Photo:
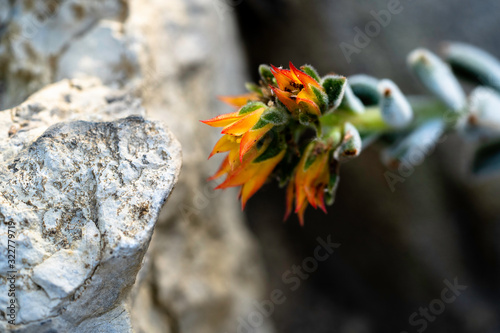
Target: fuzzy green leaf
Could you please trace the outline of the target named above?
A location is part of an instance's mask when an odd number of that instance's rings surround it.
[[[328,98],[330,108],[335,109],[339,106],[343,98],[347,79],[345,77],[341,76],[327,75],[329,76],[324,77],[321,84],[325,91]]]
[[[259,66],[259,73],[264,83],[272,85],[276,85],[276,81],[273,74],[272,75],[271,67],[267,65],[263,64]]]
[[[301,65],[300,69],[307,74],[317,81],[318,83],[322,80],[321,79],[318,73],[314,67],[310,65],[307,64],[302,66]]]
[[[245,105],[239,110],[239,115],[241,115],[252,112],[264,107],[267,107],[264,103],[260,102],[250,102]]]

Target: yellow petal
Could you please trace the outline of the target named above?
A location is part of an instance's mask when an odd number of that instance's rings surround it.
[[[259,120],[262,114],[265,110],[265,108],[261,108],[250,113],[232,124],[228,126],[223,129],[222,134],[227,134],[235,136],[241,136],[251,129]]]
[[[210,158],[215,154],[223,152],[226,152],[234,149],[238,149],[238,143],[237,143],[235,138],[231,136],[227,135],[223,135],[218,141],[215,145],[211,153],[208,158]]]
[[[273,128],[273,124],[269,124],[265,126],[256,130],[251,130],[244,134],[241,140],[240,145],[240,160],[241,162],[243,160],[243,156],[255,145],[266,133]]]

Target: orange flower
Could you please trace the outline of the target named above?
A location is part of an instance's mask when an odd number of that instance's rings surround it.
[[[209,158],[215,154],[228,151],[232,151],[233,155],[237,153],[241,163],[243,160],[243,156],[268,132],[275,126],[273,124],[261,120],[263,113],[268,109],[263,103],[255,102],[246,105],[236,112],[220,115],[211,119],[201,122],[213,127],[224,127],[221,133],[225,135],[217,142],[210,155]],[[239,146],[239,150],[234,148]]]
[[[286,150],[279,149],[272,137],[264,137],[275,125],[261,118],[269,108],[264,104],[257,101],[246,105],[236,112],[221,115],[202,122],[213,127],[223,127],[222,131],[223,135],[215,145],[209,158],[218,153],[229,152],[216,173],[209,180],[215,179],[227,174],[225,181],[216,188],[220,189],[237,186],[241,186],[240,195],[243,209],[250,197],[263,185],[278,163],[283,159]]]
[[[319,116],[324,112],[328,104],[328,98],[322,86],[313,78],[304,72],[299,70],[290,62],[290,70],[277,68],[273,65],[271,70],[277,82],[277,87],[270,85],[270,87],[276,96],[287,108],[294,115],[301,112],[314,115]]]
[[[305,224],[303,215],[309,203],[315,208],[321,208],[326,214],[325,200],[324,202],[325,192],[330,183],[330,163],[332,156],[332,151],[329,146],[321,142],[311,142],[304,152],[298,165],[294,172],[294,176],[288,185],[286,194],[287,208],[285,218],[286,220],[291,213],[295,197],[295,213],[298,214],[301,225]]]
[[[278,164],[284,157],[286,150],[281,150],[271,157],[264,159],[263,156],[266,155],[266,149],[268,149],[269,143],[258,149],[254,146],[249,153],[244,158],[242,162],[237,159],[232,159],[230,152],[216,173],[210,180],[215,179],[227,173],[226,180],[215,189],[223,189],[236,186],[241,186],[239,196],[242,203],[242,209],[244,209],[248,199],[256,193],[264,184]]]

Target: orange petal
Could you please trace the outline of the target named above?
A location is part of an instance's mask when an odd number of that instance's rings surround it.
[[[236,121],[242,117],[236,112],[224,114],[223,114],[208,120],[202,120],[201,122],[213,127],[224,127],[235,122]]]
[[[208,178],[208,181],[210,181],[218,178],[227,173],[231,170],[231,167],[229,163],[229,159],[230,158],[226,157],[221,164],[218,170],[212,177]]]
[[[322,88],[318,82],[313,78],[304,72],[298,69],[290,62],[289,64],[291,71],[306,88],[310,85],[312,85],[322,89]]]
[[[289,111],[293,113],[294,112],[298,109],[298,106],[295,100],[290,97],[291,93],[286,92],[277,88],[270,86],[270,87],[277,97],[285,106]]]
[[[298,216],[300,224],[303,228],[304,224],[304,213],[307,207],[307,200],[302,206],[301,204],[301,208],[297,211],[296,212]]]
[[[265,110],[265,108],[261,108],[244,116],[239,120],[228,126],[223,129],[222,134],[227,134],[235,136],[240,136],[244,134],[250,130],[259,120],[262,114]]]
[[[301,210],[303,205],[307,205],[307,198],[306,193],[303,188],[304,187],[296,183],[295,186],[295,211],[296,213]]]
[[[286,210],[285,215],[283,221],[287,220],[291,213],[293,208],[294,190],[294,184],[293,179],[291,179],[288,184],[286,192]]]
[[[284,150],[276,156],[259,163],[252,163],[255,168],[256,166],[257,172],[248,182],[243,184],[242,191],[241,201],[243,210],[249,198],[253,196],[262,186],[268,178],[276,166],[283,158],[285,154],[286,150]]]
[[[299,98],[297,98],[295,102],[306,109],[306,113],[311,114],[318,115],[316,116],[321,116],[321,112],[319,108],[315,102],[309,99]]]
[[[208,158],[210,158],[215,154],[228,151],[235,149],[237,149],[238,145],[234,137],[227,135],[223,135],[218,141],[215,145],[211,153]]]
[[[306,186],[304,189],[307,197],[307,201],[312,205],[314,209],[317,209],[316,198],[316,188],[310,186]]]
[[[254,101],[259,99],[257,94],[253,93],[247,93],[249,94],[245,94],[236,96],[218,96],[219,100],[223,101],[225,103],[235,107],[239,108],[245,105],[250,101]]]
[[[239,155],[240,157],[240,161],[242,161],[244,156],[266,133],[273,128],[273,124],[269,124],[265,126],[256,130],[251,130],[244,134],[241,140],[240,145]]]
[[[236,153],[234,157],[230,156],[229,159],[236,158],[232,170],[228,175],[225,181],[215,188],[217,189],[221,189],[230,187],[239,186],[243,184],[253,177],[255,173],[259,171],[258,168],[252,167],[251,161],[256,158],[259,152],[255,149],[252,149],[245,157],[243,163],[239,163],[238,153]],[[230,155],[234,152],[231,150]]]
[[[324,190],[324,186],[321,186],[317,191],[316,202],[317,206],[326,214],[327,214],[326,205],[325,207],[324,197],[325,193]]]
[[[299,81],[295,79],[294,75],[292,74],[290,70],[282,69],[276,67],[272,65],[271,64],[272,69],[271,70],[277,82],[279,88],[282,90],[290,86],[290,82],[299,82]]]

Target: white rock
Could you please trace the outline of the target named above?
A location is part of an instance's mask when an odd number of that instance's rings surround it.
[[[27,47],[11,50],[19,42],[14,29],[24,17],[30,18],[33,10],[17,7],[19,17],[11,18],[6,27],[7,38],[0,40],[0,59],[6,66],[0,77],[6,86],[6,94],[0,97],[0,106],[13,106],[54,79],[96,76],[109,87],[96,84],[89,86],[88,81],[73,81],[73,86],[56,85],[33,96],[31,104],[15,108],[14,114],[16,135],[11,137],[8,151],[2,148],[9,128],[0,129],[0,160],[13,158],[32,141],[42,135],[49,126],[64,119],[102,121],[128,116],[131,110],[142,113],[138,101],[125,94],[114,95],[110,87],[125,87],[141,97],[149,116],[167,123],[183,146],[184,162],[183,171],[176,189],[162,213],[149,252],[150,257],[139,276],[140,283],[135,284],[123,316],[116,308],[102,315],[97,312],[77,326],[81,332],[127,332],[133,329],[138,332],[171,332],[177,328],[184,332],[218,333],[236,331],[238,320],[255,310],[251,302],[265,298],[264,276],[258,250],[243,222],[243,218],[234,191],[213,191],[214,184],[206,184],[206,178],[218,168],[217,161],[206,162],[207,155],[218,138],[217,132],[198,121],[232,110],[216,100],[217,95],[242,93],[246,78],[244,59],[238,40],[233,7],[216,0],[149,0],[146,6],[143,0],[66,0],[38,36],[21,40]],[[122,236],[120,247],[113,250],[113,255],[130,253],[137,243],[123,235],[130,232],[146,237],[151,231],[136,223],[116,228],[127,214],[114,199],[114,195],[123,196],[122,200],[134,202],[121,183],[136,183],[145,167],[161,167],[165,151],[161,145],[149,150],[142,159],[136,159],[126,148],[130,140],[125,136],[120,138],[118,148],[124,163],[109,162],[102,167],[82,168],[68,176],[96,183],[94,190],[100,202],[97,212],[91,207],[81,207],[82,219],[91,220],[97,213],[108,217],[97,221],[98,230],[108,230],[102,237],[104,243]],[[110,303],[125,294],[116,288],[116,281],[136,274],[135,268],[127,270],[128,261],[124,259],[120,273],[98,266],[102,275],[92,277],[93,285],[102,289],[90,291],[88,286],[78,289],[76,293],[97,293]],[[47,151],[45,155],[44,168],[31,165],[41,175],[49,178],[52,171],[96,152],[80,150],[56,159]],[[61,188],[76,197],[86,192],[81,189],[91,185],[74,182],[65,187],[56,181],[35,184],[56,201],[64,200]],[[93,300],[79,300],[82,308],[96,309]],[[141,187],[144,196],[152,196],[156,188]],[[20,182],[25,192],[34,186],[31,181]],[[25,118],[36,120],[37,127],[30,121],[25,128],[20,125]],[[256,333],[270,332],[267,321]],[[108,107],[102,107],[106,100],[114,101]],[[46,225],[49,229],[58,224],[53,221]],[[59,324],[51,321],[50,328],[57,328]],[[105,247],[103,254],[109,255],[110,247]],[[52,246],[39,241],[36,246]],[[135,187],[128,187],[130,193],[137,191]],[[99,150],[107,148],[98,143]],[[118,182],[116,172],[122,175]],[[90,195],[81,200],[90,200]]]
[[[107,313],[126,308],[126,300],[140,268],[161,208],[176,182],[181,162],[180,146],[171,134],[158,122],[145,121],[141,116],[144,112],[139,102],[126,92],[111,90],[100,85],[98,80],[61,81],[44,89],[13,110],[0,111],[0,239],[7,240],[9,223],[14,225],[16,234],[16,285],[15,298],[18,305],[16,332],[39,332],[41,328],[67,332],[95,332],[94,328],[104,323],[96,318]],[[129,312],[117,313],[112,328],[131,327]],[[0,278],[8,284],[8,267],[1,266]],[[5,309],[10,298],[2,294],[0,309]],[[0,331],[5,331],[8,325],[3,317],[0,321]],[[114,121],[95,122],[95,120],[112,120],[128,116]],[[6,244],[2,242],[4,259]],[[84,324],[90,318],[93,324]]]

